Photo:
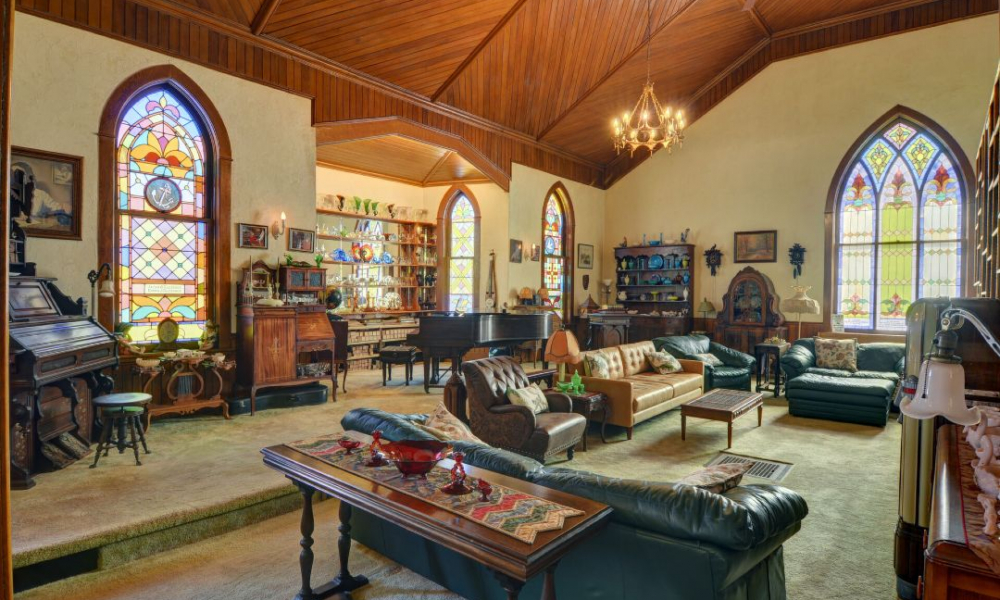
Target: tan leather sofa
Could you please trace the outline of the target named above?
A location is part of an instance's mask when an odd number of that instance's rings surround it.
[[[661,375],[652,369],[646,356],[655,351],[652,341],[645,341],[581,353],[583,357],[598,353],[604,356],[609,364],[611,377],[607,379],[592,377],[584,359],[570,371],[579,371],[586,390],[604,392],[609,398],[608,423],[626,428],[630,440],[635,425],[700,397],[704,392],[704,362],[679,359],[683,372]]]

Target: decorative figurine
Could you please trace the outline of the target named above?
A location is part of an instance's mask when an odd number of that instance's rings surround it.
[[[805,260],[804,256],[807,250],[797,242],[788,250],[790,263],[793,267],[793,278],[798,278],[802,272],[802,265],[804,264]]]
[[[324,254],[322,253],[318,253],[314,256],[314,260],[317,268],[321,268],[322,262],[324,258]]]
[[[378,208],[379,202],[375,201],[371,201],[372,215],[374,216],[378,216]]]
[[[464,483],[467,476],[463,464],[464,454],[460,452],[455,452],[452,457],[455,463],[450,472],[452,478],[450,483],[440,489],[445,493],[455,495],[461,495],[471,493],[473,490]]]
[[[619,246],[620,248],[624,248],[628,247],[628,242],[627,237],[623,237],[623,239],[620,245]]]
[[[204,330],[199,342],[199,348],[203,350],[213,349],[218,339],[218,326],[210,319],[205,321]]]
[[[982,505],[984,512],[984,526],[982,531],[983,535],[992,536],[996,535],[998,531],[997,526],[997,516],[996,499],[986,494],[981,493],[977,495],[977,501]]]
[[[345,199],[344,195],[336,195],[337,201],[336,207],[338,211],[345,211]]]
[[[690,229],[691,228],[686,228],[681,234],[680,239],[681,243],[686,243],[689,235]]]
[[[477,482],[477,488],[481,495],[480,502],[488,502],[491,500],[490,496],[493,490],[493,489],[490,483],[480,477]]]
[[[387,210],[390,217],[390,218],[395,219],[396,215],[395,204],[388,204],[387,206]]]
[[[722,252],[717,249],[717,244],[714,244],[710,249],[705,251],[704,254],[706,260],[706,264],[710,269],[711,276],[716,276],[718,268],[721,266]]]

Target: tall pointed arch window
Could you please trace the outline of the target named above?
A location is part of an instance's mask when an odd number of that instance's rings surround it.
[[[565,322],[571,314],[572,300],[572,251],[573,223],[572,212],[568,195],[559,183],[549,191],[543,206],[542,225],[542,288],[547,290],[549,304],[558,311]]]
[[[910,304],[919,298],[960,296],[962,292],[962,250],[964,235],[962,223],[965,198],[962,171],[954,153],[938,135],[909,118],[897,117],[857,146],[857,154],[841,175],[836,211],[835,251],[836,269],[835,312],[843,313],[845,328],[858,331],[905,332],[905,315]]]
[[[212,147],[199,111],[169,83],[159,83],[143,89],[131,97],[120,114],[115,140],[116,214],[118,231],[115,256],[116,276],[119,292],[116,321],[131,324],[130,336],[137,342],[156,341],[158,325],[168,318],[176,321],[179,327],[178,340],[198,340],[210,315],[209,283],[212,277],[210,255],[214,232],[212,186],[213,170]]]
[[[438,214],[443,226],[446,275],[445,305],[449,311],[468,312],[475,310],[477,305],[479,225],[480,216],[477,203],[468,190],[452,188],[446,195]]]

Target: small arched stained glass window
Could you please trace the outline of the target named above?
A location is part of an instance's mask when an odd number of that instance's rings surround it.
[[[867,140],[859,156],[843,176],[837,215],[836,255],[837,267],[836,312],[843,314],[845,327],[853,330],[904,331],[906,310],[918,298],[959,296],[961,292],[962,209],[964,200],[954,157],[948,148],[933,133],[902,117],[876,133]]]
[[[476,214],[473,206],[466,194],[458,193],[455,197],[448,215],[449,226],[448,237],[448,311],[468,312],[474,309],[476,258],[475,254],[476,224]]]
[[[566,249],[565,228],[566,222],[561,202],[554,191],[547,198],[543,215],[543,287],[548,291],[549,301],[552,306],[563,312],[564,306],[563,300],[566,290]]]

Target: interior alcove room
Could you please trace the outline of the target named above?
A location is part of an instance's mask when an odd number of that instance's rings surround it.
[[[465,0],[0,0],[0,230],[8,257],[1,268],[0,600],[508,599],[965,600],[1000,597],[1000,135],[1000,21],[997,0]]]

